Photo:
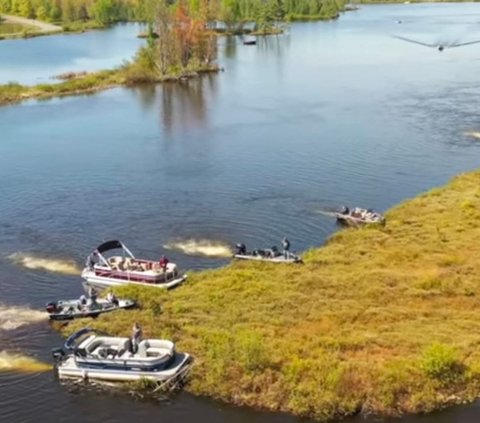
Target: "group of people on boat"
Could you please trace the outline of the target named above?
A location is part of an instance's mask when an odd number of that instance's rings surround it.
[[[142,272],[152,270],[159,269],[166,273],[170,260],[164,255],[162,255],[157,263],[152,261],[142,260],[136,260],[129,257],[125,257],[118,259],[115,257],[108,258],[108,263],[113,270]],[[95,266],[100,263],[98,252],[94,251],[87,257],[86,266],[89,270],[94,270]]]
[[[282,241],[283,252],[280,252],[277,246],[273,246],[268,249],[255,249],[251,252],[247,251],[246,245],[242,243],[237,244],[235,248],[236,255],[245,256],[250,255],[257,256],[261,256],[267,258],[275,258],[283,255],[286,260],[290,258],[290,242],[285,236]]]
[[[379,213],[371,209],[364,209],[356,207],[351,210],[347,206],[343,206],[340,212],[341,215],[350,217],[367,221],[374,221],[383,219],[383,216]]]

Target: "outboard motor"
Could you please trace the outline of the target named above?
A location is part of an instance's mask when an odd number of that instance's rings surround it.
[[[48,302],[46,306],[46,310],[49,314],[56,313],[58,311],[56,302]]]
[[[51,352],[53,359],[57,362],[61,361],[64,358],[65,354],[65,353],[62,348],[56,348],[51,351]]]
[[[341,214],[348,215],[350,212],[349,208],[346,206],[342,206],[341,213]]]
[[[237,244],[236,245],[236,254],[243,255],[247,254],[246,253],[246,248],[245,244],[241,243]]]

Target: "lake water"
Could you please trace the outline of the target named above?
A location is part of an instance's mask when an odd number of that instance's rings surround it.
[[[395,34],[427,43],[465,42],[480,39],[480,4],[405,4],[391,6],[363,6],[333,22],[293,24],[286,35],[260,39],[257,46],[243,46],[240,39],[220,39],[220,61],[226,72],[180,84],[114,89],[93,95],[30,102],[0,108],[0,285],[2,293],[0,311],[0,349],[50,362],[49,351],[62,340],[37,314],[25,309],[39,309],[50,299],[77,297],[81,292],[80,277],[38,269],[43,266],[55,271],[61,264],[50,259],[74,260],[80,267],[87,253],[105,239],[120,237],[137,255],[155,258],[164,253],[188,270],[226,265],[228,259],[200,256],[241,241],[251,247],[277,245],[285,234],[298,252],[321,244],[338,228],[328,213],[343,204],[364,206],[384,210],[427,189],[447,182],[454,174],[480,167],[480,83],[480,44],[439,51],[391,37]],[[30,374],[12,371],[0,375],[0,421],[129,421],[142,418],[167,421],[297,422],[296,418],[229,407],[182,393],[166,403],[134,400],[118,394],[60,385],[51,372]],[[105,32],[0,42],[0,79],[31,82],[65,70],[85,70],[85,60],[102,67],[130,57],[136,49],[133,26],[120,26]],[[480,417],[479,404],[431,415],[399,420],[403,423],[477,422]],[[13,360],[0,351],[0,366],[4,367]],[[13,307],[21,307],[23,318],[9,314]],[[197,251],[181,252],[189,246]],[[126,38],[132,45],[123,47]]]
[[[57,36],[44,36],[26,40],[18,39],[0,41],[0,84],[15,82],[30,85],[55,82],[52,77],[71,71],[94,71],[111,68],[121,65],[124,61],[132,59],[138,48],[146,42],[136,36],[145,28],[141,24],[130,23],[118,25],[108,30],[100,30]]]

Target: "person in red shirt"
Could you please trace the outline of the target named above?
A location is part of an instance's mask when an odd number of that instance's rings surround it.
[[[166,272],[169,261],[166,257],[167,256],[162,255],[159,262],[160,268],[165,272]]]

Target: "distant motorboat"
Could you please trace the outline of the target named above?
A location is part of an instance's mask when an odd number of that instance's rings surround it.
[[[248,46],[251,45],[255,45],[257,44],[257,40],[255,39],[248,39],[243,41],[243,44]]]
[[[233,257],[236,259],[243,260],[261,261],[275,263],[285,263],[289,264],[298,263],[302,263],[302,258],[293,253],[289,252],[283,253],[279,251],[277,247],[274,247],[262,249],[255,249],[251,251],[247,251],[245,244],[237,244],[235,248],[235,253]]]
[[[93,330],[89,328],[85,328],[76,332],[69,337],[62,348],[57,348],[51,352],[56,362],[56,368],[60,378],[77,378],[97,380],[120,381],[133,381],[145,379],[157,382],[167,381],[180,375],[185,367],[190,361],[189,354],[176,352],[174,343],[168,340],[152,339],[143,340],[138,344],[138,348],[134,353],[131,340],[124,337],[112,337]]]
[[[121,241],[117,240],[112,240],[103,243],[92,252],[87,259],[86,267],[82,270],[82,277],[86,280],[88,284],[101,288],[130,284],[145,286],[150,286],[164,288],[171,288],[180,284],[186,280],[187,276],[178,272],[176,264],[168,262],[162,267],[160,262],[143,259],[137,259]],[[122,250],[122,255],[118,256],[113,255],[107,258],[103,255],[110,251],[118,249]]]
[[[351,210],[347,207],[343,207],[343,209],[339,212],[335,213],[336,218],[340,222],[352,225],[364,224],[381,223],[385,223],[385,217],[379,213],[371,209],[365,209],[357,207]]]
[[[84,302],[80,299],[76,299],[72,300],[60,300],[55,302],[51,302],[46,305],[46,310],[51,320],[70,320],[78,318],[95,317],[99,316],[101,314],[118,310],[133,308],[135,305],[135,301],[128,299],[119,299],[112,302],[105,299],[97,299],[96,301]]]

